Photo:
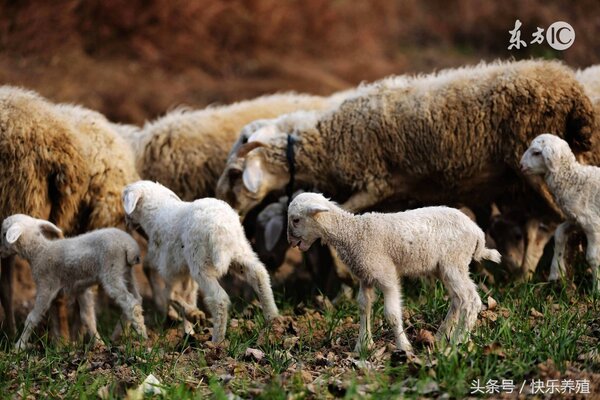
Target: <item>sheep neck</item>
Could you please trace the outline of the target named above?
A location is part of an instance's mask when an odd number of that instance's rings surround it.
[[[338,207],[334,208],[336,209],[326,212],[320,213],[319,217],[321,220],[322,236],[321,238],[324,244],[328,244],[339,250],[346,248],[348,243],[355,243],[360,241],[360,234],[363,230],[361,225],[362,219],[360,216],[356,216]]]
[[[25,239],[26,244],[23,246],[21,246],[21,251],[19,255],[28,261],[31,266],[36,265],[38,260],[42,260],[47,257],[44,254],[50,243],[50,240],[46,239],[41,233],[39,237],[33,235]]]
[[[577,193],[584,183],[584,174],[580,173],[583,167],[575,161],[571,161],[565,160],[555,172],[547,172],[545,175],[545,181],[552,194],[563,210],[570,214],[572,210],[569,209],[570,200],[574,198],[578,197]]]
[[[140,224],[148,236],[150,239],[162,228],[160,227],[168,226],[172,216],[172,212],[178,209],[183,202],[179,200],[168,198],[151,199],[153,200],[144,202],[144,211],[141,223]],[[165,213],[164,210],[169,210],[170,212]]]

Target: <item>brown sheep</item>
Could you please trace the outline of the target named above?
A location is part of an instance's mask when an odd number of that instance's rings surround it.
[[[2,195],[0,199],[0,220],[18,212],[50,221],[61,227],[67,236],[74,235],[98,228],[115,226],[124,228],[124,216],[120,197],[122,188],[127,184],[139,179],[133,163],[133,156],[127,144],[101,114],[77,106],[53,104],[36,93],[15,87],[3,86],[0,91],[0,184]],[[6,317],[7,329],[14,334],[14,313],[12,309],[12,265],[14,261],[13,257],[2,260],[1,297]]]
[[[592,106],[573,73],[559,62],[543,61],[521,61],[508,63],[499,62],[445,71],[427,76],[389,78],[369,86],[366,94],[348,99],[333,111],[297,113],[279,118],[278,127],[291,117],[297,120],[294,128],[277,135],[263,135],[260,128],[238,154],[245,154],[244,172],[224,190],[218,190],[221,196],[244,214],[271,192],[282,189],[289,181],[288,134],[294,139],[293,149],[297,182],[308,187],[315,187],[340,200],[351,194],[343,208],[358,212],[386,200],[414,200],[421,204],[461,203],[467,205],[488,204],[504,196],[520,198],[526,204],[535,204],[537,211],[545,215],[558,210],[540,180],[532,191],[519,171],[519,159],[531,140],[541,132],[553,132],[565,138],[578,153],[589,149],[594,121]]]

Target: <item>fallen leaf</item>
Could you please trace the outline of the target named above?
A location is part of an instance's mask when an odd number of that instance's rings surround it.
[[[435,338],[432,332],[428,330],[424,329],[420,329],[417,334],[417,335],[415,339],[416,343],[419,343],[429,347],[432,347],[435,343]]]
[[[493,298],[490,296],[488,296],[487,300],[487,304],[488,310],[492,311],[493,310],[495,309],[497,305],[497,301]]]
[[[261,361],[264,357],[265,356],[264,352],[258,349],[251,348],[247,348],[244,355],[244,358],[249,361],[253,360],[256,361]]]
[[[540,312],[536,310],[536,309],[532,307],[530,311],[530,315],[533,317],[538,318],[542,318],[545,316]]]

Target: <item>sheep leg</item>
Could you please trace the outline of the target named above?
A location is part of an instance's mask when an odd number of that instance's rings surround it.
[[[181,291],[173,290],[171,296],[171,305],[179,308],[187,320],[197,322],[205,318],[204,313],[197,307],[198,283],[189,276],[181,281],[180,290]],[[179,304],[177,306],[173,303]]]
[[[546,245],[552,236],[551,232],[547,232],[546,230],[540,229],[541,221],[534,219],[529,219],[526,223],[526,227],[525,227],[527,238],[525,253],[523,263],[521,267],[521,279],[528,282],[532,277],[543,254],[545,245]]]
[[[166,296],[166,290],[162,287],[161,282],[162,280],[157,270],[151,266],[147,256],[145,257],[143,263],[143,271],[147,278],[152,290],[153,296],[153,300],[159,312],[166,316],[168,312],[168,301],[169,297]]]
[[[230,302],[228,295],[220,285],[217,279],[213,276],[203,276],[197,273],[195,277],[204,296],[204,301],[211,314],[213,321],[213,330],[212,341],[216,343],[222,342],[225,338],[228,318],[228,309]]]
[[[593,278],[593,291],[600,294],[600,237],[596,234],[591,233],[586,235],[587,237],[587,244],[586,259],[592,270]]]
[[[384,297],[384,314],[386,319],[392,328],[396,339],[396,345],[398,349],[403,350],[408,353],[412,353],[413,349],[407,337],[403,327],[400,284],[394,275],[394,278],[379,288],[383,293]]]
[[[573,223],[566,221],[558,226],[554,234],[555,243],[553,259],[551,265],[550,274],[548,278],[551,282],[557,280],[561,277],[565,277],[566,269],[565,255],[569,232],[573,227]]]
[[[109,282],[103,281],[103,287],[105,291],[122,309],[128,321],[132,323],[135,331],[145,339],[148,338],[144,321],[141,303],[128,291],[126,285],[123,280],[118,280],[114,279]]]
[[[470,279],[468,271],[468,263],[463,268],[459,269],[450,267],[443,267],[441,277],[448,291],[451,301],[450,308],[446,317],[439,329],[437,336],[438,341],[442,339],[448,340],[452,343],[461,342],[475,325],[477,318],[482,306],[481,300],[479,296],[474,282]]]
[[[359,353],[364,349],[368,349],[372,347],[373,343],[371,328],[372,310],[372,305],[375,298],[374,287],[361,280],[357,299],[360,313],[360,319],[359,336],[354,351]]]
[[[270,277],[265,267],[261,262],[254,258],[254,259],[239,264],[239,275],[245,278],[253,288],[258,297],[263,310],[266,320],[272,320],[278,316],[279,314],[274,298],[270,282]]]
[[[57,295],[50,308],[49,315],[50,332],[54,339],[70,340],[69,318],[67,306],[68,300],[67,302],[66,293],[60,292]],[[73,318],[77,319],[77,315]]]
[[[21,350],[25,349],[31,334],[35,328],[40,322],[45,313],[48,309],[60,290],[60,288],[50,288],[39,285],[37,291],[34,307],[28,315],[26,319],[24,329],[20,337],[15,346],[16,350]]]
[[[90,288],[78,295],[77,299],[78,299],[80,315],[81,320],[91,337],[94,342],[102,343],[102,340],[97,330],[96,318],[95,309],[95,301],[94,294]]]
[[[14,335],[16,332],[16,328],[13,304],[13,289],[12,280],[15,257],[14,255],[6,258],[2,258],[0,261],[1,266],[0,279],[0,302],[4,310],[5,317],[4,321],[5,321],[7,331],[10,335]]]

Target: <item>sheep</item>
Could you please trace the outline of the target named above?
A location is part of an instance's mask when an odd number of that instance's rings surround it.
[[[0,193],[0,221],[17,212],[50,221],[58,226],[69,236],[104,227],[124,227],[124,219],[120,197],[122,187],[139,179],[134,163],[131,149],[106,119],[99,113],[76,106],[52,103],[34,92],[11,86],[0,86]],[[1,259],[2,273],[0,279],[1,299],[5,312],[8,329],[12,334],[15,330],[12,302],[11,272],[14,256]]]
[[[469,207],[476,203],[489,203],[503,194],[524,191],[545,206],[537,208],[544,212],[558,209],[539,183],[532,192],[519,172],[519,158],[530,140],[541,131],[550,129],[565,137],[578,152],[588,149],[594,120],[592,105],[570,69],[557,62],[543,61],[521,61],[509,63],[495,63],[444,71],[428,76],[389,78],[371,85],[364,95],[359,94],[346,100],[338,107],[325,112],[305,111],[279,117],[275,127],[285,126],[285,120],[294,119],[293,128],[276,134],[259,129],[237,153],[245,154],[243,173],[226,190],[218,190],[219,197],[227,200],[243,215],[273,191],[282,189],[290,180],[289,147],[294,155],[295,178],[299,183],[322,190],[338,199],[351,195],[342,206],[349,211],[361,211],[387,199],[412,199],[424,204],[462,203]]]
[[[453,342],[462,340],[474,326],[482,304],[475,285],[469,276],[469,265],[472,260],[479,261],[484,259],[500,263],[500,253],[486,248],[484,233],[471,219],[458,210],[446,207],[428,207],[397,213],[368,213],[361,215],[354,215],[317,193],[303,193],[296,197],[288,208],[288,240],[294,246],[305,252],[317,238],[336,249],[341,258],[360,281],[358,300],[360,309],[360,329],[355,351],[360,352],[372,344],[371,327],[371,314],[375,288],[382,290],[384,297],[384,315],[394,331],[397,348],[411,353],[412,347],[402,326],[401,296],[399,278],[409,276],[437,275],[444,283],[449,293],[451,304],[447,315],[438,332],[438,340],[445,339]]]
[[[586,259],[593,271],[593,287],[595,291],[600,291],[600,234],[597,229],[600,222],[600,204],[597,199],[597,194],[600,189],[600,168],[595,166],[583,165],[579,163],[566,141],[552,134],[542,134],[535,138],[522,156],[521,165],[524,174],[542,176],[566,217],[566,221],[559,225],[555,233],[555,247],[549,280],[556,280],[565,275],[565,264],[564,257],[567,238],[569,231],[575,228],[580,228],[585,233],[587,240]]]
[[[158,183],[147,181],[139,181],[129,185],[124,189],[122,198],[126,215],[131,224],[140,226],[148,236],[148,251],[146,258],[153,268],[157,269],[169,288],[176,281],[189,275],[197,282],[204,297],[204,301],[213,318],[212,342],[221,342],[225,338],[229,300],[227,294],[217,280],[228,273],[231,263],[233,272],[249,282],[258,296],[267,320],[271,320],[279,315],[273,297],[269,276],[264,266],[253,251],[245,235],[237,214],[225,202],[212,198],[206,198],[190,202],[184,202],[172,191]],[[193,333],[185,325],[186,333]]]
[[[312,110],[326,107],[330,100],[326,97],[289,93],[266,96],[218,107],[210,107],[200,110],[191,110],[184,108],[179,108],[154,121],[146,123],[142,129],[136,129],[131,126],[121,126],[119,132],[130,144],[135,153],[137,170],[142,178],[159,182],[172,190],[181,198],[186,201],[213,196],[220,175],[225,165],[228,152],[238,137],[240,130],[247,124],[257,119],[270,118],[292,111],[304,109]]]
[[[95,341],[102,341],[97,331],[93,295],[89,287],[99,282],[108,295],[119,304],[127,318],[142,337],[147,338],[141,304],[141,297],[138,292],[132,274],[132,267],[140,262],[140,252],[136,241],[126,233],[116,228],[108,228],[97,230],[72,238],[65,239],[61,230],[52,223],[21,214],[15,214],[5,219],[2,224],[2,243],[0,249],[2,255],[17,254],[29,262],[37,289],[35,303],[25,322],[25,327],[16,345],[16,349],[23,350],[26,346],[33,331],[61,289],[78,298],[81,318]],[[45,237],[44,233],[54,235],[57,239],[51,240]]]
[[[552,237],[559,222],[550,217],[533,217],[524,212],[523,208],[509,200],[502,207],[502,213],[493,219],[502,228],[496,229],[493,225],[490,233],[499,247],[507,249],[522,249],[523,255],[518,259],[522,261],[518,264],[526,277],[532,276],[535,271],[543,252],[545,246]],[[584,164],[600,166],[600,135],[596,134],[600,132],[600,98],[600,66],[596,65],[585,69],[576,71],[575,76],[592,102],[596,117],[595,122],[594,134],[591,138],[591,150],[577,155],[578,161]],[[504,257],[505,261],[511,257]],[[503,255],[508,254],[501,251]]]

